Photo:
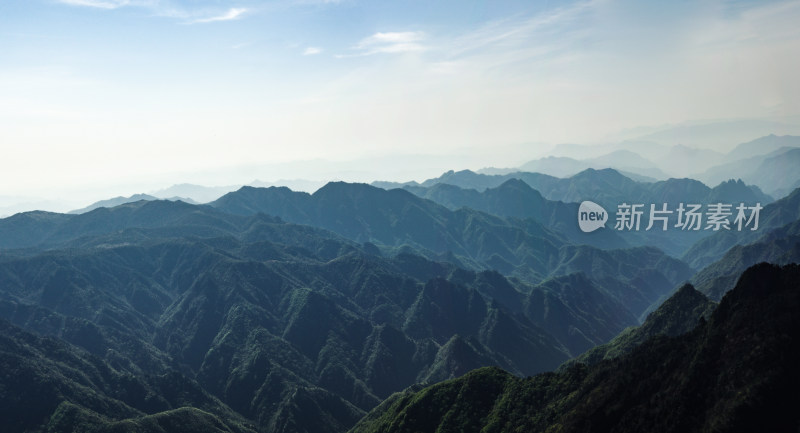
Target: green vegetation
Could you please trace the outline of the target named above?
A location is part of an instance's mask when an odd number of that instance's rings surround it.
[[[722,231],[699,241],[683,254],[682,259],[696,269],[701,269],[721,259],[729,250],[737,245],[743,245],[754,242],[769,231],[794,223],[800,215],[800,187],[785,197],[764,207],[760,214],[759,229],[755,231],[744,230],[740,232],[734,231]]]
[[[236,216],[206,207],[158,201],[131,203],[58,219],[41,227],[41,242],[28,248],[8,251],[0,259],[0,317],[26,330],[56,338],[66,351],[85,355],[115,375],[136,379],[120,388],[140,389],[134,401],[110,392],[96,381],[76,382],[66,375],[62,385],[41,391],[51,403],[38,405],[39,414],[18,430],[35,430],[50,425],[113,426],[124,428],[156,429],[157,414],[185,407],[200,409],[232,429],[243,420],[258,431],[344,431],[388,396],[415,383],[450,379],[482,366],[497,365],[521,375],[554,369],[573,354],[574,344],[558,341],[559,327],[575,326],[588,331],[594,321],[572,317],[551,323],[521,312],[524,298],[555,289],[511,281],[497,272],[468,270],[408,253],[386,259],[374,245],[356,243],[323,229],[291,224],[264,215]],[[190,393],[161,401],[174,389],[153,378],[161,377],[192,384]],[[15,385],[21,399],[40,400],[29,381]],[[18,364],[47,356],[10,350]],[[84,395],[100,395],[111,403],[95,404]],[[39,370],[35,377],[57,376],[57,369]],[[57,390],[72,387],[83,391],[64,394]],[[614,328],[601,335],[611,338]]]
[[[533,426],[552,426],[579,406],[590,386],[615,375],[611,367],[636,354],[616,357],[636,346],[658,351],[665,360],[673,350],[691,358],[690,343],[667,350],[673,339],[649,336],[687,333],[710,308],[708,301],[693,290],[682,289],[636,331],[627,331],[611,343],[612,351],[595,356],[596,367],[575,366],[523,380],[516,378],[553,370],[571,358],[611,340],[693,275],[691,267],[651,246],[611,249],[571,242],[569,233],[543,220],[494,215],[467,208],[451,209],[401,190],[387,191],[368,186],[333,183],[312,195],[276,188],[243,188],[206,207],[166,201],[140,201],[74,215],[33,212],[0,220],[0,414],[5,431],[84,431],[345,432],[372,410],[367,420],[379,419],[413,430],[418,422],[443,421],[447,431],[515,431],[507,421],[522,412]],[[521,213],[549,208],[538,193],[519,181],[485,193],[488,207],[513,206],[513,197],[531,195],[534,206],[518,205]],[[448,386],[417,394],[421,385],[443,381]],[[793,231],[774,232],[774,242],[782,247]],[[399,422],[387,408],[411,411]],[[628,392],[615,383],[601,396]],[[714,276],[739,269],[741,261]],[[536,384],[533,394],[526,383]]]
[[[629,352],[649,339],[660,335],[674,337],[691,332],[697,324],[710,318],[716,304],[688,284],[683,286],[657,309],[649,314],[642,326],[627,328],[609,342],[593,348],[566,363],[559,369],[563,370],[570,366],[580,363],[592,365],[606,359],[616,358]]]
[[[770,231],[766,231],[757,241],[746,245],[737,245],[733,247],[719,260],[706,267],[695,275],[692,279],[700,290],[711,298],[717,300],[734,287],[736,277],[748,267],[760,262],[768,262],[777,264],[800,263],[800,221],[795,221],[782,227]]]
[[[610,211],[622,203],[667,203],[670,209],[675,209],[679,203],[760,203],[764,206],[774,200],[757,187],[745,185],[741,180],[729,180],[711,188],[694,179],[671,179],[654,182],[637,182],[613,169],[587,169],[568,178],[558,178],[538,173],[518,172],[501,175],[483,175],[467,170],[447,173],[419,184],[410,185],[377,183],[384,188],[402,188],[452,209],[466,207],[506,217],[531,219],[563,234],[573,242],[585,243],[602,248],[620,248],[624,246],[658,245],[660,249],[676,257],[683,254],[699,241],[708,236],[710,232],[672,230],[665,233],[661,231],[618,232],[604,230],[587,235],[579,231],[573,222],[579,202],[592,199]],[[696,249],[690,254],[691,266],[699,267],[709,263],[702,260],[694,261],[694,255],[704,255],[705,249]],[[647,215],[643,215],[643,224],[647,224]],[[734,244],[726,244],[727,249]]]
[[[678,337],[656,337],[633,349],[629,354],[588,367],[579,363],[558,374],[550,373],[519,379],[494,368],[479,369],[459,378],[416,391],[412,390],[396,395],[368,415],[351,432],[380,432],[462,431],[471,432],[592,432],[797,431],[800,426],[800,419],[793,396],[800,382],[796,367],[800,362],[800,318],[796,313],[800,305],[800,265],[791,265],[783,268],[762,264],[745,271],[733,291],[726,295],[711,317],[689,333]]]

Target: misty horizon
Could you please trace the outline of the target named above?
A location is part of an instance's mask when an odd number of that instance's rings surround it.
[[[526,153],[529,146],[505,146],[511,152],[496,157],[495,161],[511,161],[505,164],[487,165],[490,155],[467,155],[468,149],[461,155],[398,155],[337,161],[320,159],[261,165],[243,166],[204,172],[157,176],[145,182],[138,180],[129,184],[91,186],[37,191],[39,196],[0,195],[0,216],[9,216],[15,213],[35,210],[70,212],[104,200],[126,198],[141,195],[163,199],[183,199],[191,203],[207,203],[243,186],[285,186],[295,191],[312,193],[329,182],[411,184],[439,177],[444,173],[467,170],[488,175],[496,175],[517,172],[533,172],[561,178],[568,178],[588,168],[600,169],[611,168],[638,182],[654,182],[674,178],[692,178],[713,187],[726,180],[745,178],[747,184],[758,186],[758,182],[747,178],[747,173],[738,176],[726,169],[721,177],[705,177],[703,171],[732,164],[745,155],[770,154],[769,148],[774,147],[778,153],[800,147],[800,137],[789,135],[783,136],[772,134],[733,146],[714,146],[722,152],[706,147],[694,147],[681,144],[660,144],[653,132],[645,138],[595,145],[565,144],[555,145],[532,159],[512,152]],[[659,138],[669,143],[680,132],[681,128],[666,128],[658,131],[667,138]],[[776,199],[788,193],[792,188],[785,187],[777,191]],[[752,143],[760,143],[761,149],[753,149]],[[702,154],[703,160],[689,160]],[[762,185],[765,192],[776,192]],[[691,152],[685,155],[680,149],[686,149]]]
[[[793,72],[799,70],[798,2],[650,4],[622,1],[474,3],[440,2],[434,5],[373,5],[356,1],[242,1],[224,5],[214,1],[14,0],[0,8],[0,85],[3,161],[0,165],[0,197],[39,200],[74,200],[74,206],[112,196],[151,192],[181,183],[220,186],[294,179],[359,182],[424,180],[448,170],[515,167],[547,155],[578,157],[582,155],[553,153],[561,143],[596,145],[636,140],[726,152],[738,144],[766,135],[800,135],[799,88]]]

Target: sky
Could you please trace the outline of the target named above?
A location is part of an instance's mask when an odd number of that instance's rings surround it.
[[[627,132],[715,119],[761,119],[794,122],[800,117],[800,1],[672,1],[612,0],[580,1],[152,0],[1,0],[0,9],[0,196],[56,198],[127,195],[185,182],[220,185],[294,178],[421,180],[442,170],[521,164],[560,143],[603,143]]]

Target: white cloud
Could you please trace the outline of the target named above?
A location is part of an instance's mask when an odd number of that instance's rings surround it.
[[[338,4],[343,2],[343,0],[296,0],[293,2],[299,5],[307,5],[328,4]]]
[[[481,27],[450,40],[444,41],[436,47],[446,59],[471,59],[487,68],[495,68],[503,64],[517,63],[535,58],[549,57],[552,61],[556,55],[567,56],[582,51],[587,39],[592,40],[588,35],[591,31],[591,18],[605,2],[601,0],[581,2],[525,18],[516,17],[490,22]]]
[[[360,51],[357,55],[361,56],[382,53],[402,53],[407,52],[422,51],[427,48],[421,43],[425,38],[425,33],[418,31],[408,31],[404,32],[379,32],[361,40],[354,48]]]
[[[91,7],[101,9],[112,10],[124,7],[139,7],[151,10],[155,16],[167,17],[176,19],[185,20],[187,24],[206,23],[235,20],[240,18],[250,10],[246,8],[231,8],[226,11],[216,13],[212,10],[201,9],[197,10],[192,10],[180,7],[172,6],[168,3],[157,0],[55,0],[60,3],[73,6]]]
[[[69,5],[78,6],[92,7],[104,9],[115,9],[121,7],[126,6],[130,4],[130,0],[57,0],[61,3]]]
[[[247,8],[230,8],[226,13],[219,15],[193,20],[192,23],[207,23],[223,21],[229,21],[238,19],[247,12]]]
[[[550,53],[560,49],[575,41],[571,38],[581,36],[580,26],[576,25],[577,21],[584,20],[607,0],[588,0],[523,19],[517,17],[491,22],[479,28],[455,38],[431,38],[423,31],[378,32],[361,40],[352,48],[359,53],[337,57],[363,56],[381,53],[399,53],[421,51],[431,51],[449,60],[477,55],[497,57],[499,62],[515,62],[521,59]]]
[[[310,55],[314,55],[322,53],[322,49],[318,47],[307,47],[302,54],[307,56]]]
[[[329,101],[351,100],[351,107],[381,107],[395,111],[378,117],[374,131],[360,124],[349,141],[390,141],[389,136],[404,137],[397,142],[440,143],[597,141],[624,128],[708,118],[751,118],[800,114],[800,83],[790,76],[800,68],[800,28],[796,25],[800,12],[800,0],[763,5],[755,4],[734,8],[726,1],[671,3],[667,6],[633,0],[594,0],[575,3],[534,15],[514,15],[453,36],[429,31],[378,32],[352,43],[352,50],[341,57],[367,56],[378,53],[421,51],[423,56],[376,56],[375,62],[358,62],[353,73],[330,87]],[[402,129],[408,124],[420,125],[414,133]]]

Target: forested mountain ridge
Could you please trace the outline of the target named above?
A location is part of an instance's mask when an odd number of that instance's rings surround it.
[[[800,263],[800,219],[791,223],[773,230],[768,230],[754,242],[742,245],[737,245],[729,249],[722,258],[699,271],[692,279],[698,289],[713,299],[718,300],[735,285],[735,276],[751,265],[764,261],[777,264]]]
[[[160,428],[176,419],[191,425],[273,432],[346,430],[382,399],[415,383],[445,380],[486,365],[497,365],[522,376],[553,369],[570,357],[607,340],[626,327],[636,324],[637,313],[691,273],[688,267],[652,248],[607,251],[565,243],[557,233],[530,239],[531,245],[558,241],[549,254],[525,259],[551,273],[543,279],[509,279],[495,271],[463,268],[454,263],[428,260],[406,245],[395,255],[382,255],[392,247],[351,240],[322,228],[293,224],[265,214],[235,215],[209,207],[162,201],[142,201],[75,215],[30,213],[0,221],[0,242],[23,249],[4,249],[0,258],[0,317],[25,330],[58,339],[64,350],[103,366],[111,375],[139,377],[178,377],[198,390],[197,398],[153,406],[138,406],[93,381],[75,382],[55,367],[30,373],[28,379],[60,374],[63,389],[84,389],[67,395],[49,389],[53,404],[21,431],[71,422],[95,428]],[[471,216],[474,233],[486,243],[495,229],[526,238],[526,230],[499,218],[467,210],[461,212]],[[36,365],[60,365],[58,359],[33,351],[16,354]],[[405,193],[416,204],[450,219],[460,214]],[[26,392],[38,389],[25,379],[18,383],[20,398],[34,398]],[[157,383],[145,381],[141,386],[158,396]],[[389,211],[377,219],[387,221],[404,216]],[[93,395],[101,395],[108,403],[94,404]],[[202,407],[200,397],[216,402]]]
[[[4,431],[115,431],[160,432],[165,431],[183,432],[210,431],[245,433],[256,432],[253,425],[203,390],[197,383],[174,371],[155,375],[136,375],[112,367],[109,363],[78,348],[52,338],[40,337],[16,327],[0,318],[0,380],[4,391],[0,398],[0,414]]]
[[[492,303],[464,283],[472,280],[488,293],[495,284],[508,284],[504,279],[455,270],[459,283],[438,276],[423,282],[404,273],[391,261],[366,254],[343,242],[332,259],[319,259],[329,244],[316,251],[262,241],[244,244],[228,237],[199,240],[147,240],[141,245],[108,244],[107,236],[99,246],[78,250],[57,250],[29,257],[10,257],[0,262],[0,315],[20,326],[55,337],[106,362],[122,374],[147,375],[181,372],[263,431],[319,431],[323,426],[308,424],[314,419],[325,420],[325,431],[341,431],[390,393],[419,381],[445,379],[483,365],[501,365],[522,375],[551,369],[569,356],[568,351],[546,331]],[[99,411],[93,415],[118,419],[119,413]],[[81,399],[62,399],[90,411]],[[419,257],[425,267],[437,266]]]
[[[794,222],[800,218],[800,187],[785,197],[764,207],[760,212],[759,228],[755,231],[750,230],[736,231],[721,231],[699,241],[688,250],[681,258],[696,269],[701,269],[720,259],[732,248],[737,245],[742,245],[753,242],[768,232]]]
[[[404,189],[453,209],[465,207],[479,210],[503,217],[529,218],[563,234],[572,242],[591,245],[606,249],[649,245],[658,247],[674,257],[681,257],[696,244],[714,233],[704,230],[683,230],[671,226],[669,231],[645,230],[649,222],[648,204],[659,206],[666,204],[668,209],[674,211],[682,203],[708,204],[717,203],[736,205],[743,203],[749,206],[766,205],[772,202],[772,198],[763,194],[758,188],[746,185],[740,181],[728,180],[712,189],[693,179],[672,179],[651,183],[636,182],[611,169],[599,170],[587,170],[567,179],[549,178],[537,173],[514,173],[502,176],[487,176],[465,171],[442,176],[441,183],[427,182],[422,186],[405,186]],[[574,223],[578,210],[578,201],[591,200],[601,204],[610,214],[606,227],[614,227],[617,206],[625,203],[646,205],[640,230],[631,231],[603,230],[587,234],[580,231]],[[486,181],[493,179],[486,188],[471,188],[480,178]],[[728,233],[729,237],[736,238],[740,233]],[[465,179],[478,179],[472,182]]]
[[[431,258],[454,254],[459,264],[476,269],[496,269],[507,275],[513,275],[535,284],[550,276],[559,263],[570,259],[564,255],[585,250],[563,249],[571,246],[567,233],[575,233],[575,213],[569,216],[569,208],[556,209],[557,215],[544,222],[532,218],[514,221],[464,207],[453,210],[401,190],[388,191],[362,184],[331,183],[313,194],[293,192],[285,188],[258,188],[246,187],[226,195],[210,205],[217,209],[236,214],[251,215],[262,212],[299,224],[308,224],[326,229],[358,242],[372,242],[387,248],[408,247]],[[684,267],[679,276],[670,279],[670,289],[690,276],[692,270],[673,259],[668,268]],[[594,234],[600,244],[608,238],[621,247],[626,245],[602,230]],[[531,194],[538,194],[523,185],[508,183],[508,188],[521,187]],[[553,221],[561,224],[550,226]]]
[[[588,367],[580,363],[560,373],[549,373],[521,379],[495,368],[479,369],[465,376],[420,390],[396,394],[362,420],[351,432],[479,431],[486,432],[516,431],[539,432],[558,430],[563,432],[626,431],[672,432],[717,431],[796,431],[800,425],[800,416],[794,408],[793,394],[800,381],[796,366],[800,360],[798,345],[800,322],[796,312],[800,304],[800,265],[789,265],[783,268],[763,263],[744,271],[735,288],[725,296],[708,321],[700,323],[692,332],[674,338],[664,337],[651,339],[626,355]]]
[[[175,422],[223,431],[295,432],[344,432],[388,396],[412,385],[452,379],[484,366],[497,366],[515,375],[526,376],[547,371],[639,324],[638,317],[693,275],[693,269],[653,247],[603,249],[580,243],[551,222],[569,214],[523,183],[511,181],[494,191],[487,191],[486,211],[509,205],[516,193],[532,198],[532,203],[517,204],[522,214],[501,216],[465,207],[452,209],[403,191],[386,191],[365,185],[332,183],[313,195],[277,188],[243,188],[207,206],[165,201],[141,201],[75,215],[27,213],[0,221],[0,317],[11,323],[8,333],[27,332],[54,338],[66,350],[115,376],[143,378],[140,387],[155,396],[162,392],[157,377],[171,377],[198,391],[191,398],[144,407],[95,380],[75,380],[59,369],[59,360],[39,350],[20,352],[35,365],[55,365],[23,376],[32,380],[52,374],[60,377],[59,388],[86,391],[63,394],[49,387],[52,404],[22,431],[73,422],[90,427],[153,431]],[[27,378],[18,383],[22,399],[35,388]],[[524,213],[556,209],[548,221]]]
[[[671,337],[675,337],[692,331],[701,320],[707,320],[717,305],[689,284],[685,284],[654,311],[649,314],[642,325],[626,329],[609,342],[595,347],[562,365],[559,369],[562,370],[578,363],[595,364],[605,359],[615,358],[631,351],[651,338],[661,335]]]

